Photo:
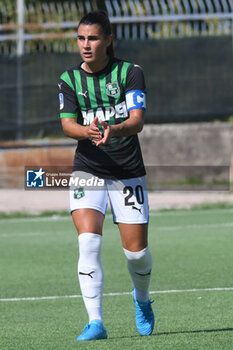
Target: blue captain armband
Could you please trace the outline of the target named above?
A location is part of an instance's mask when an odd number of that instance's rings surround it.
[[[129,111],[135,109],[140,109],[145,110],[146,108],[146,94],[144,91],[140,90],[131,90],[126,93],[126,100],[127,110]]]

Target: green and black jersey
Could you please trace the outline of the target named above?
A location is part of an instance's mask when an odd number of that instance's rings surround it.
[[[129,116],[129,111],[135,108],[145,109],[145,83],[142,70],[138,65],[118,59],[112,58],[103,70],[96,73],[89,73],[82,69],[82,64],[67,71],[62,74],[59,81],[60,118],[77,118],[77,123],[86,126],[90,125],[93,120],[96,116],[100,119],[112,124],[117,124],[126,120]],[[145,170],[137,134],[136,135],[124,137],[113,137],[109,144],[96,147],[89,139],[80,140],[76,150],[74,162],[74,171],[79,170],[91,173],[100,177],[115,178],[120,179],[137,177],[145,175]]]

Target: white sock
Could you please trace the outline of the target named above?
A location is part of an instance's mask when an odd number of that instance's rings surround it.
[[[128,269],[134,284],[135,289],[136,299],[141,302],[146,302],[149,298],[149,288],[152,266],[152,257],[148,247],[147,247],[142,250],[137,252],[133,252],[123,249],[125,254],[128,261]]]
[[[85,305],[89,318],[89,322],[95,319],[99,319],[102,320],[102,295],[103,291],[104,277],[103,270],[101,262],[101,258],[102,236],[97,234],[87,232],[80,234],[78,238],[79,244],[79,250],[78,273],[80,287]]]

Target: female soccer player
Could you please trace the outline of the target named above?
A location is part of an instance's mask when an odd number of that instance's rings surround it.
[[[59,82],[60,115],[63,129],[66,135],[77,140],[78,144],[75,154],[73,180],[78,180],[70,191],[70,202],[72,217],[78,233],[79,248],[78,275],[83,299],[90,320],[76,341],[103,339],[107,338],[107,332],[103,324],[102,313],[102,298],[104,277],[101,261],[102,229],[108,202],[110,200],[114,223],[118,224],[124,252],[128,262],[128,269],[133,282],[133,299],[136,310],[136,324],[138,331],[141,335],[151,335],[154,325],[154,316],[149,298],[149,287],[152,265],[152,258],[149,250],[147,237],[149,212],[144,166],[137,134],[142,130],[146,105],[145,100],[145,85],[143,73],[140,66],[114,57],[111,28],[108,16],[102,11],[95,11],[89,13],[82,18],[77,28],[77,45],[83,61],[80,65],[65,72],[61,76]]]

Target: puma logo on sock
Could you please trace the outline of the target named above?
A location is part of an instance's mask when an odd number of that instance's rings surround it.
[[[94,271],[92,271],[88,273],[80,272],[79,271],[79,275],[86,275],[90,277],[91,278],[93,278],[92,274],[96,272]]]

